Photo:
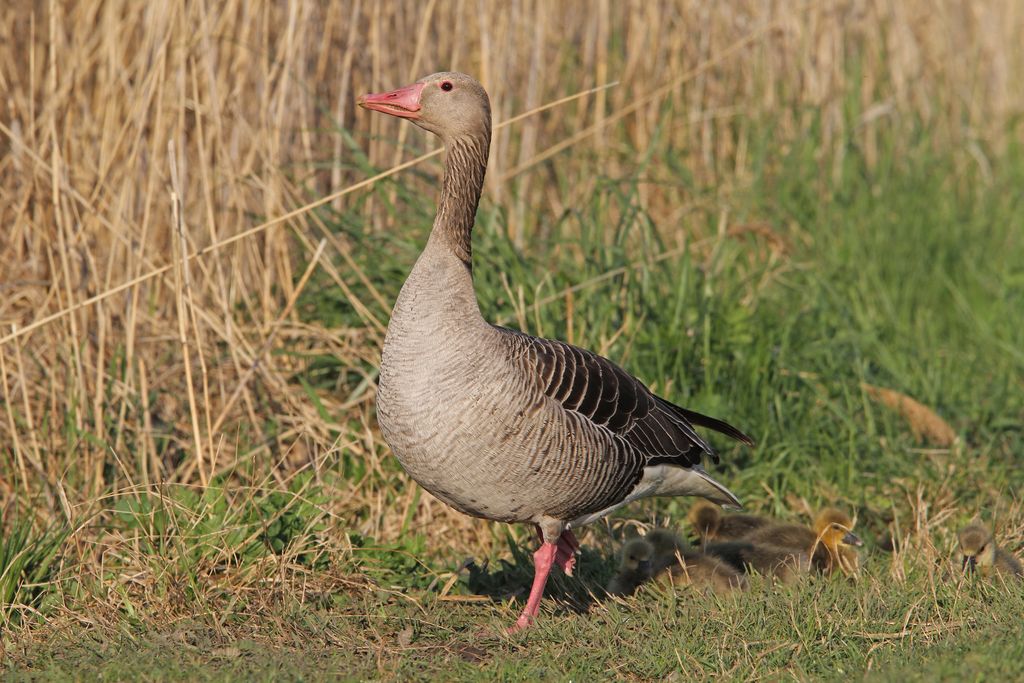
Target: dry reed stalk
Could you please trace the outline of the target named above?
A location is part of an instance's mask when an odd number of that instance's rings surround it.
[[[326,204],[333,200],[355,192],[440,154],[443,149],[436,149],[358,182],[334,193],[232,236],[181,257],[188,261],[196,260],[215,251],[239,242]],[[173,262],[109,289],[77,304],[32,323],[30,329],[20,329],[0,338],[0,345],[26,335],[36,329],[100,302],[107,298],[174,270],[177,262]],[[602,89],[617,85],[612,83],[561,98],[530,111],[525,112],[499,124],[494,128],[499,129],[532,115],[573,100],[589,95]],[[0,130],[6,130],[1,123]]]
[[[4,402],[6,410],[10,432],[12,436],[15,457],[17,465],[17,471],[20,476],[24,494],[30,495],[29,480],[24,461],[23,453],[20,441],[20,431],[17,427],[12,407],[14,403],[12,399],[4,355],[0,353],[0,381],[3,385]]]
[[[636,99],[632,103],[608,118],[590,126],[570,137],[555,144],[526,162],[506,172],[500,179],[504,182],[584,139],[598,132],[609,122],[621,119],[646,105],[664,96],[695,77],[699,77],[707,71],[759,38],[763,34],[775,28],[773,24],[757,29],[730,46],[722,53],[692,69],[668,83],[657,88],[650,93]]]
[[[285,307],[270,330],[262,346],[257,353],[253,362],[243,375],[238,384],[221,410],[209,433],[217,433],[223,425],[234,404],[269,350],[278,330],[285,319],[291,312],[301,292],[305,287],[319,262],[327,243],[326,240],[321,240],[310,262],[294,290]]]
[[[194,313],[190,312],[186,320],[186,310],[194,311],[191,290],[191,280],[189,275],[185,231],[181,214],[181,189],[173,141],[168,141],[168,159],[171,170],[171,203],[173,219],[176,226],[179,239],[175,241],[177,257],[174,262],[180,265],[175,270],[175,287],[177,307],[177,322],[178,338],[185,372],[186,388],[190,414],[196,463],[202,486],[208,486],[207,472],[203,470],[204,456],[204,448],[199,425],[198,402],[196,398],[192,370],[191,352],[189,346],[188,327],[192,328],[194,334],[199,335],[195,325]],[[197,348],[197,352],[202,355],[201,349]]]

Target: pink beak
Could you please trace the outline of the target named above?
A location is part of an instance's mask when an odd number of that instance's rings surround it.
[[[402,118],[413,119],[419,119],[420,103],[420,96],[426,84],[422,83],[417,83],[388,92],[362,95],[357,100],[357,104],[363,108],[381,112]]]

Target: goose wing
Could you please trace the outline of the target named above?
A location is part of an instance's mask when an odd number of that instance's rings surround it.
[[[582,416],[595,426],[606,428],[646,458],[646,466],[669,465],[692,467],[699,465],[704,454],[719,462],[714,450],[694,429],[694,425],[710,428],[753,446],[753,441],[739,430],[723,421],[677,406],[655,395],[639,380],[609,360],[589,351],[558,341],[537,338],[514,331],[506,330],[517,337],[522,352],[520,356],[524,370],[545,395],[561,404],[564,409]]]

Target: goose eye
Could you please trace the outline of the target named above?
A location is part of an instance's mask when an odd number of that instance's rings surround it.
[[[447,92],[452,90],[453,89],[453,85],[452,83],[448,81],[443,81],[440,86],[442,90]]]

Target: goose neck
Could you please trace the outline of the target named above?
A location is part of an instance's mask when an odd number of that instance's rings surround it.
[[[478,135],[457,137],[446,140],[446,154],[440,199],[431,237],[438,238],[470,269],[472,252],[471,237],[477,209],[483,186],[487,163],[490,138],[489,130]]]

